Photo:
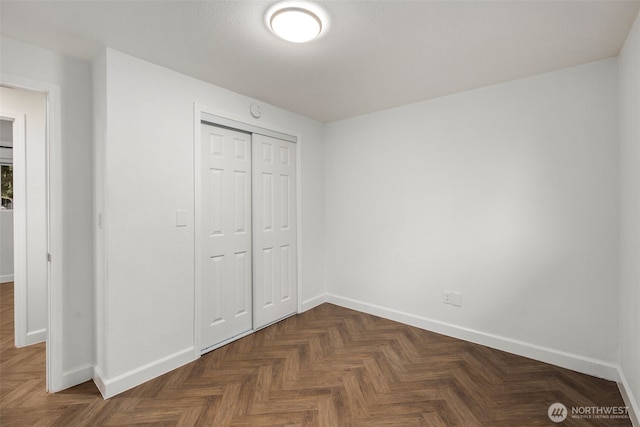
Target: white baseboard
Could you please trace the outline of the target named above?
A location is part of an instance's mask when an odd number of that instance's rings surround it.
[[[10,275],[0,275],[0,283],[14,282],[14,275],[12,274]]]
[[[619,376],[618,387],[625,403],[628,408],[628,413],[633,425],[637,427],[640,427],[640,408],[637,401],[633,395],[630,387],[624,373],[620,367],[619,370]]]
[[[451,324],[404,312],[332,294],[326,294],[326,300],[330,303],[392,320],[427,330],[511,353],[608,380],[619,382],[619,367],[611,363],[541,346]]]
[[[46,329],[39,329],[41,330],[31,331],[33,332],[28,332],[26,336],[25,343],[26,346],[46,341]]]
[[[70,371],[63,372],[62,378],[60,384],[60,389],[54,391],[61,391],[66,389],[80,384],[91,380],[93,376],[94,369],[94,365],[85,365]]]
[[[300,312],[304,312],[309,310],[326,302],[327,302],[326,296],[325,294],[321,294],[321,295],[314,297],[302,302],[302,311]]]
[[[93,370],[93,379],[104,399],[107,399],[166,373],[178,368],[195,360],[194,356],[195,352],[193,347],[188,348],[143,366],[112,378],[106,378],[103,372],[97,366]]]
[[[104,399],[108,398],[106,397],[107,391],[105,383],[103,379],[105,376],[104,374],[98,366],[94,366],[93,369],[93,379],[94,383],[100,392]]]

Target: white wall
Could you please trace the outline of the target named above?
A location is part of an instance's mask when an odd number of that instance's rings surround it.
[[[626,381],[625,388],[635,409],[636,423],[640,417],[639,401],[640,397],[640,15],[638,15],[619,58],[620,128],[620,281],[621,285],[620,298],[620,360],[622,371]]]
[[[3,37],[0,40],[0,73],[61,86],[61,118],[63,177],[63,212],[64,216],[63,245],[63,304],[65,308],[63,315],[63,330],[58,332],[64,349],[62,366],[63,370],[62,387],[68,387],[90,379],[94,360],[93,311],[92,189],[92,101],[91,68],[90,64],[70,58],[55,52]]]
[[[99,351],[95,382],[105,396],[110,396],[192,360],[194,356],[194,236],[193,219],[185,227],[175,228],[176,209],[184,209],[193,218],[194,194],[194,102],[242,120],[300,135],[302,194],[302,299],[312,301],[324,293],[323,265],[322,154],[322,124],[264,104],[261,120],[251,119],[248,108],[254,100],[121,53],[108,49],[94,62],[94,87],[96,91],[96,150],[103,152],[97,194],[96,209],[104,212],[103,229],[96,238],[103,247],[98,249],[98,263],[106,266],[103,277],[98,279],[98,314],[97,332]]]
[[[21,196],[26,210],[26,282],[16,286],[24,286],[26,309],[26,340],[23,344],[31,344],[44,341],[46,337],[47,319],[47,265],[46,256],[47,250],[46,163],[46,135],[45,116],[46,96],[41,93],[4,87],[0,87],[0,110],[26,117],[25,122],[25,130],[26,194]],[[16,172],[24,166],[13,163]]]
[[[618,356],[617,318],[618,300],[618,173],[617,70],[615,58],[328,124],[325,130],[325,168],[327,287],[329,301],[376,313],[460,337],[606,377],[613,377]],[[445,290],[462,292],[462,308],[442,304]]]

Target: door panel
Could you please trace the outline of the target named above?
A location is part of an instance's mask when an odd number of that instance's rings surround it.
[[[252,139],[254,156],[252,168],[253,178],[253,234],[254,264],[254,328],[259,328],[296,312],[297,308],[296,227],[296,184],[295,143],[255,134]]]
[[[252,329],[252,290],[251,181],[251,134],[201,124],[202,143],[201,148],[202,173],[201,177],[202,225],[200,229],[203,246],[201,263],[203,270],[202,294],[200,300],[202,317],[201,334],[201,348],[205,349]]]

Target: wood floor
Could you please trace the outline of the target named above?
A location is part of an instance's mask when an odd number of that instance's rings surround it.
[[[0,426],[81,426],[148,425],[264,426],[281,425],[352,426],[533,426],[557,425],[548,420],[547,409],[552,403],[561,402],[568,408],[587,406],[624,406],[616,384],[535,361],[328,304],[323,305],[262,330],[203,356],[199,360],[106,401],[102,398],[91,381],[56,394],[45,394],[45,344],[18,349],[13,346],[13,285],[0,284]],[[576,419],[569,416],[562,426],[608,426],[631,425],[628,419]]]

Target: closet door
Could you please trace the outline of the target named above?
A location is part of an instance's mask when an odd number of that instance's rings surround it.
[[[201,348],[205,349],[252,329],[252,246],[251,223],[251,134],[201,124],[201,202],[202,216],[200,229],[202,245],[200,265],[202,270],[201,297]]]
[[[253,243],[254,267],[253,271],[254,283],[254,329],[262,327],[296,312],[297,308],[296,191],[296,147],[294,143],[265,136],[254,134],[252,139],[253,149]]]

